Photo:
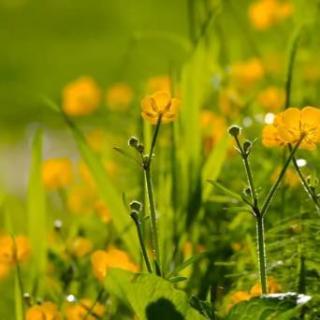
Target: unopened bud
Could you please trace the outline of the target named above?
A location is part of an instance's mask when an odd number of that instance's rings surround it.
[[[131,136],[128,141],[128,145],[131,147],[135,147],[136,148],[139,143],[139,141],[137,137],[133,136]]]
[[[134,200],[132,201],[131,201],[129,205],[131,210],[134,211],[140,212],[142,208],[142,206],[141,202]]]
[[[240,127],[237,125],[233,125],[229,127],[228,130],[229,134],[234,137],[237,137],[241,132],[241,127]]]

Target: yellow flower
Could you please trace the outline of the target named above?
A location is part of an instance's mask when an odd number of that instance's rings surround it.
[[[109,223],[111,220],[111,216],[110,212],[108,208],[102,200],[97,200],[94,206],[97,215],[99,216],[103,223]]]
[[[105,132],[101,129],[93,129],[95,130],[91,130],[86,136],[86,140],[88,144],[92,149],[94,151],[98,153],[102,152],[106,141],[106,137]]]
[[[253,85],[258,81],[262,79],[265,73],[264,67],[261,61],[257,58],[252,58],[248,60],[243,62],[236,63],[232,66],[231,67],[231,77],[234,82],[241,88],[244,88],[249,87]]]
[[[69,246],[69,249],[70,251],[75,257],[80,258],[84,257],[92,251],[93,246],[92,241],[84,237],[76,237],[76,238],[72,240]]]
[[[133,92],[132,88],[128,85],[124,83],[116,83],[107,90],[106,99],[107,106],[108,106],[110,110],[116,110],[123,111],[127,110],[133,98]]]
[[[250,5],[248,14],[252,25],[258,30],[265,30],[277,23],[283,20],[292,15],[293,11],[293,5],[288,2],[279,2],[276,0],[260,0]]]
[[[33,306],[28,309],[26,313],[26,320],[62,320],[62,318],[61,314],[58,310],[56,305],[50,302],[43,302],[42,304]]]
[[[161,76],[156,76],[149,79],[147,83],[147,93],[151,94],[154,92],[158,91],[162,91],[171,92],[171,80],[169,76],[165,75],[159,75]]]
[[[42,168],[42,177],[44,185],[47,189],[52,190],[60,188],[65,187],[71,183],[72,179],[72,165],[70,160],[65,158],[57,158],[55,159],[51,159],[44,161]]]
[[[285,95],[283,90],[273,86],[270,86],[259,93],[258,98],[257,98],[259,103],[264,109],[266,111],[270,112],[274,112],[278,110],[283,106],[285,99]]]
[[[91,257],[91,261],[93,269],[93,272],[96,278],[102,281],[105,277],[109,268],[117,268],[133,272],[138,272],[139,269],[137,265],[133,263],[126,252],[115,248],[116,247],[109,247],[106,251],[100,250],[94,252]]]
[[[297,175],[293,169],[288,168],[285,174],[285,176],[283,180],[283,184],[287,186],[294,187],[298,186],[299,184],[299,179],[297,176]],[[280,173],[281,169],[280,167],[277,167],[273,174],[272,174],[271,179],[274,183],[275,182]]]
[[[5,265],[12,266],[16,264],[17,262],[21,263],[26,261],[29,256],[31,251],[29,241],[25,236],[21,236],[13,237],[8,235],[4,235],[0,237],[0,263]]]
[[[267,282],[268,290],[269,293],[280,293],[281,289],[281,287],[280,285],[273,277],[269,277]],[[256,283],[250,290],[250,295],[251,297],[260,296],[261,294],[261,288],[260,283]]]
[[[105,312],[105,308],[102,304],[98,303],[94,304],[90,299],[82,299],[78,302],[80,303],[72,304],[68,305],[65,310],[66,320],[83,320],[86,315],[88,314],[88,310],[91,310],[91,315],[87,316],[86,320],[96,320],[97,318],[101,319]]]
[[[263,144],[266,146],[279,146],[289,144],[295,144],[303,137],[304,137],[300,146],[301,148],[311,150],[315,149],[317,144],[320,142],[320,109],[308,106],[301,110],[296,108],[289,108],[276,116],[273,124],[265,126],[263,130]]]
[[[82,77],[66,86],[63,91],[63,111],[67,114],[71,116],[82,116],[90,114],[95,111],[98,107],[100,102],[101,96],[100,90],[95,82],[92,78],[88,77]]]
[[[180,104],[180,100],[176,98],[172,98],[168,91],[158,91],[153,94],[145,97],[142,101],[141,105],[142,109],[142,114],[143,118],[153,124],[156,124],[161,115],[162,123],[168,123],[174,121],[177,115],[179,106]]]
[[[92,213],[94,209],[94,205],[96,200],[96,195],[95,191],[91,188],[83,185],[77,185],[72,187],[68,194],[67,201],[67,206],[71,213],[78,214],[85,214]]]

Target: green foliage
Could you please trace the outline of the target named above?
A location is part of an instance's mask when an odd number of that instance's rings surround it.
[[[255,298],[248,301],[242,302],[234,306],[230,312],[224,320],[290,320],[299,319],[299,313],[303,304],[309,301],[311,297],[300,294],[290,293],[285,294],[277,294]]]
[[[202,320],[206,319],[189,305],[187,297],[185,293],[174,288],[170,282],[154,275],[148,274],[134,274],[119,270],[114,269],[109,272],[105,282],[105,286],[108,291],[112,292],[121,297],[128,302],[140,320],[155,320],[159,319],[182,320]]]

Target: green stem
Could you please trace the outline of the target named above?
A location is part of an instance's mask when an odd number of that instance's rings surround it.
[[[284,177],[285,174],[289,165],[293,158],[295,153],[300,145],[304,137],[304,135],[302,135],[300,139],[290,153],[290,154],[285,163],[277,179],[271,188],[265,200],[261,209],[261,216],[263,217],[266,213],[268,209],[272,199],[280,184],[280,183]]]
[[[132,211],[131,216],[135,223],[137,230],[139,241],[143,256],[147,269],[149,273],[152,273],[152,269],[147,252],[144,241],[141,226],[141,222],[139,218],[137,213],[133,212]]]
[[[265,239],[264,232],[264,218],[261,216],[257,216],[256,219],[256,226],[257,242],[258,262],[259,266],[259,270],[261,289],[262,294],[266,294],[268,293],[267,284],[266,263]]]
[[[244,152],[243,147],[242,147],[238,137],[236,135],[235,140],[239,149],[240,150],[244,165],[250,190],[251,190],[251,194],[253,202],[253,209],[256,210],[257,210],[258,206],[258,199],[257,194],[255,189],[253,177],[249,161],[249,155]]]
[[[151,172],[151,165],[153,156],[153,152],[155,147],[161,124],[162,114],[160,114],[156,124],[156,127],[154,131],[150,149],[147,159],[143,161],[143,165],[145,181],[146,182],[147,194],[149,205],[151,220],[151,229],[152,247],[154,259],[155,267],[157,275],[161,275],[161,270],[159,242],[157,223],[156,208],[152,183]]]
[[[156,209],[155,205],[153,189],[151,176],[150,173],[150,166],[148,166],[144,171],[145,178],[147,190],[147,193],[149,205],[151,220],[151,230],[152,242],[153,246],[152,247],[156,271],[157,275],[161,275],[160,260],[160,253],[159,246],[158,231],[157,224]]]
[[[300,169],[297,163],[297,161],[295,157],[293,157],[292,160],[292,162],[297,173],[300,179],[300,181],[304,189],[314,203],[318,212],[320,211],[320,206],[319,201],[316,194],[311,190]],[[289,144],[289,150],[292,151],[292,148]]]

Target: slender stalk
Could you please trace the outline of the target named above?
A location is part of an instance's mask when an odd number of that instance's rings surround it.
[[[152,273],[152,269],[147,252],[144,241],[141,226],[141,222],[136,212],[132,212],[131,215],[131,216],[135,223],[137,230],[139,241],[143,256],[147,269],[149,273]]]
[[[155,205],[153,189],[150,171],[150,166],[148,166],[144,171],[145,178],[147,190],[147,193],[149,205],[151,220],[151,227],[152,239],[153,249],[152,247],[153,254],[155,261],[155,266],[157,275],[161,275],[160,260],[160,253],[159,246],[158,231],[157,224],[156,209]]]
[[[146,184],[147,194],[149,205],[151,220],[151,226],[152,248],[156,272],[157,274],[161,276],[161,270],[159,242],[157,223],[157,219],[156,208],[154,197],[151,174],[151,165],[153,156],[153,152],[155,147],[161,124],[162,116],[161,113],[156,124],[156,127],[154,131],[150,149],[148,157],[143,162],[144,175]]]
[[[268,292],[267,284],[266,263],[265,239],[264,232],[264,218],[260,215],[256,217],[256,226],[257,244],[258,262],[259,266],[259,270],[261,289],[262,294],[267,294]]]
[[[264,216],[268,209],[272,199],[280,184],[286,172],[289,165],[293,158],[295,153],[300,145],[304,137],[304,135],[302,135],[300,139],[293,149],[292,150],[283,167],[277,179],[271,188],[265,200],[261,209],[261,213],[262,217]]]
[[[239,149],[240,150],[244,165],[250,190],[251,190],[251,192],[253,203],[253,208],[255,211],[258,207],[258,199],[257,194],[255,189],[253,177],[251,169],[249,162],[249,154],[246,154],[240,142],[238,137],[236,135],[235,140]]]
[[[299,177],[301,183],[305,191],[306,191],[310,198],[314,203],[318,212],[320,212],[320,206],[319,201],[316,194],[312,191],[304,177],[302,172],[297,163],[297,161],[295,157],[293,157],[292,160],[292,162],[297,173]],[[293,146],[289,145],[289,150],[292,151],[292,147]]]

